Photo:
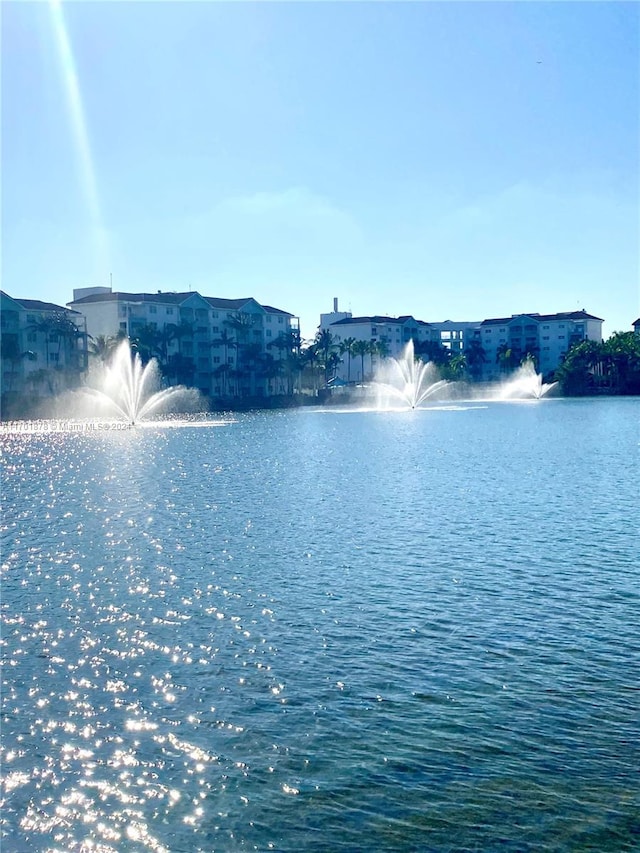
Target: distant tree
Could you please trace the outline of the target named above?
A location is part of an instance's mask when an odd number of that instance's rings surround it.
[[[326,330],[319,330],[316,335],[314,341],[314,345],[318,354],[320,363],[321,363],[325,374],[325,385],[328,381],[331,370],[331,366],[329,357],[334,348],[334,338],[330,331]]]
[[[370,352],[370,346],[369,341],[361,340],[357,340],[352,348],[352,354],[357,357],[360,357],[361,363],[361,381],[364,381],[365,375],[365,367],[364,369],[365,358]]]
[[[142,324],[131,337],[131,345],[133,350],[137,351],[143,363],[146,363],[160,354],[161,335],[155,325],[149,324]]]
[[[303,373],[306,369],[309,372],[311,381],[311,387],[315,394],[318,388],[317,377],[317,371],[320,361],[320,353],[316,344],[312,343],[301,349],[301,354],[303,369]]]
[[[189,386],[193,386],[195,373],[195,365],[192,358],[178,352],[172,354],[168,359],[164,369],[165,374],[173,384]]]
[[[475,381],[479,380],[482,374],[482,368],[487,360],[487,355],[485,350],[482,345],[481,341],[477,338],[472,338],[465,350],[466,364],[469,375]]]
[[[211,347],[222,347],[224,361],[222,366],[226,365],[226,369],[223,370],[219,368],[214,369],[214,374],[222,378],[222,386],[223,396],[227,396],[229,389],[229,349],[236,348],[237,345],[235,339],[227,330],[223,330],[219,337],[211,341]]]
[[[94,337],[89,336],[88,349],[89,356],[94,358],[103,363],[107,363],[110,359],[113,353],[122,340],[115,336],[109,336],[101,334]]]
[[[467,356],[463,353],[457,353],[451,357],[447,366],[446,367],[446,378],[456,381],[464,379],[467,372]]]
[[[348,337],[339,344],[339,350],[341,355],[347,355],[347,381],[350,382],[351,363],[351,359],[354,354],[353,347],[357,340],[353,337]]]
[[[440,342],[427,340],[425,341],[414,341],[414,355],[424,362],[431,362],[436,365],[443,366],[447,364],[451,355],[450,350],[443,346]]]

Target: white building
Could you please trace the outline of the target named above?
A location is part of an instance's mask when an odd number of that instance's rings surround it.
[[[370,378],[374,370],[376,359],[385,356],[395,357],[399,356],[409,340],[419,341],[430,340],[429,324],[417,320],[410,315],[406,315],[396,318],[379,315],[354,317],[350,315],[333,322],[321,324],[320,331],[328,330],[332,336],[334,346],[343,353],[343,360],[336,375],[343,380],[359,382]],[[345,349],[353,341],[360,343],[377,344],[379,351],[352,355]],[[333,315],[322,315],[323,318],[329,318]]]
[[[479,341],[481,336],[480,329],[481,321],[455,321],[447,320],[442,322],[429,322],[432,341],[440,343],[443,347],[451,351],[452,355],[463,354],[470,346],[472,341]]]
[[[254,298],[230,299],[203,296],[196,292],[125,293],[112,291],[110,287],[74,290],[74,300],[68,304],[86,317],[86,326],[89,337],[125,335],[135,342],[151,341],[148,354],[158,356],[163,363],[175,371],[175,379],[198,388],[205,394],[215,396],[261,396],[286,393],[286,383],[281,366],[291,348],[292,335],[298,331],[297,318],[288,312],[269,306],[262,306]]]
[[[506,371],[511,370],[529,353],[537,360],[538,369],[543,375],[547,375],[558,367],[563,357],[572,345],[588,339],[600,342],[602,338],[602,319],[581,311],[542,315],[538,313],[513,315],[507,318],[486,319],[481,324],[481,343],[485,353],[485,363],[483,369],[483,379],[496,380]]]
[[[51,396],[78,385],[81,376],[87,368],[87,340],[84,318],[78,313],[62,306],[38,300],[13,298],[4,292],[0,292],[0,324],[2,336],[1,367],[2,394],[21,393],[26,392],[35,396]]]

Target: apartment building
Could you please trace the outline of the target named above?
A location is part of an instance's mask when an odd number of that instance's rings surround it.
[[[572,345],[588,339],[601,342],[603,320],[581,310],[577,311],[542,315],[537,313],[512,315],[511,317],[486,319],[481,324],[480,339],[485,355],[482,377],[486,380],[495,380],[511,370],[528,354],[535,358],[540,372],[545,376],[554,370]]]
[[[124,293],[103,287],[74,290],[74,300],[68,304],[85,317],[87,333],[92,337],[126,335],[134,342],[150,341],[150,354],[156,355],[175,375],[175,381],[191,385],[210,396],[261,396],[285,393],[285,381],[277,364],[286,358],[292,335],[298,328],[298,320],[291,313],[269,306],[260,305],[254,298],[228,299],[202,296],[199,292]]]
[[[87,338],[84,317],[79,313],[57,304],[31,299],[14,298],[0,290],[0,325],[2,341],[1,375],[2,395],[27,391],[34,396],[51,396],[78,385],[82,375],[87,370]]]

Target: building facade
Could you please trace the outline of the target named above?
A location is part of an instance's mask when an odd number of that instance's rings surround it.
[[[496,318],[484,320],[481,324],[481,342],[485,357],[482,378],[486,380],[497,380],[513,369],[528,355],[535,360],[538,371],[546,376],[556,369],[571,346],[584,340],[602,341],[602,320],[583,311],[578,311],[543,315],[535,313],[513,315],[507,318]]]
[[[288,385],[283,368],[298,329],[298,320],[290,313],[270,306],[260,305],[254,298],[230,299],[203,296],[196,292],[124,293],[105,288],[74,290],[74,300],[68,304],[86,319],[87,334],[94,340],[99,337],[127,336],[145,357],[157,357],[170,383],[192,385],[208,396],[268,396],[287,393]]]
[[[13,298],[4,292],[0,292],[1,366],[2,394],[27,394],[37,397],[53,396],[79,384],[88,364],[86,328],[83,315],[65,307],[39,300]]]
[[[425,322],[407,314],[396,318],[378,315],[353,317],[350,313],[338,312],[337,300],[334,300],[334,312],[321,315],[320,331],[330,331],[336,347],[343,351],[343,360],[336,374],[341,380],[362,381],[371,378],[375,365],[375,359],[382,357],[382,353],[397,358],[411,338],[418,345],[428,342],[448,350],[452,356],[467,355],[469,374],[476,380],[495,381],[517,368],[525,357],[529,356],[534,359],[537,369],[545,376],[551,374],[559,365],[571,346],[587,339],[601,342],[603,320],[582,310],[553,314],[519,314],[504,318],[493,318],[480,321],[459,321]],[[355,358],[344,351],[348,342],[354,341],[380,345],[378,354]]]

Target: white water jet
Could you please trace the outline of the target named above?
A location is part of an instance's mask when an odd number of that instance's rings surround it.
[[[124,418],[129,424],[136,424],[153,414],[171,408],[178,403],[193,403],[199,396],[197,391],[180,386],[159,390],[160,376],[157,361],[153,359],[143,366],[139,353],[132,355],[129,340],[124,340],[118,347],[103,371],[89,380],[96,385],[85,388],[84,393],[115,417]]]
[[[436,379],[436,370],[433,364],[423,362],[415,358],[414,343],[410,340],[399,358],[388,358],[384,360],[377,370],[374,384],[377,388],[380,406],[383,407],[395,402],[403,407],[418,408],[423,402],[442,389],[451,384],[449,381]]]
[[[498,399],[502,400],[515,399],[540,399],[557,387],[558,383],[543,383],[541,374],[537,373],[532,362],[528,361],[519,368],[512,377],[499,388]]]

